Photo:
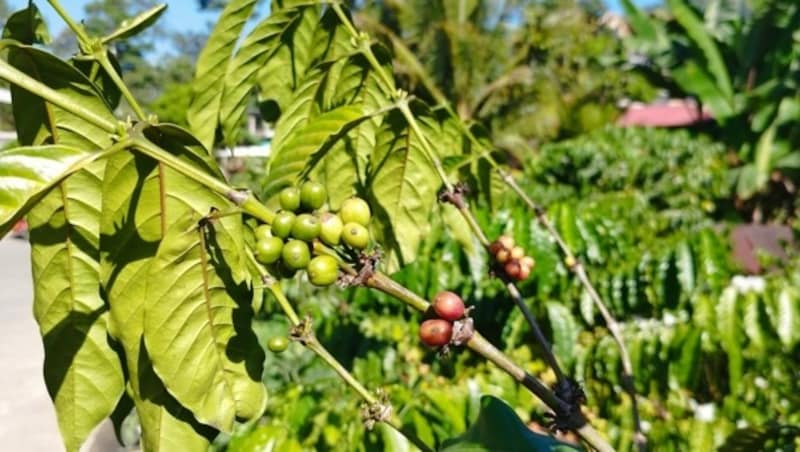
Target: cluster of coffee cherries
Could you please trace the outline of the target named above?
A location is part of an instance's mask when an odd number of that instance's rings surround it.
[[[279,193],[280,210],[275,216],[271,225],[261,225],[255,230],[256,242],[255,255],[258,261],[266,265],[274,265],[281,276],[290,276],[300,270],[306,270],[311,283],[318,286],[329,286],[338,280],[339,267],[337,259],[328,255],[319,255],[312,257],[312,245],[316,239],[333,248],[343,247],[358,251],[367,247],[370,237],[367,227],[371,218],[370,208],[364,199],[355,197],[345,200],[337,214],[323,209],[327,199],[327,191],[321,184],[309,180],[298,187],[287,187]]]
[[[420,324],[419,334],[420,338],[425,345],[432,347],[441,347],[449,344],[453,338],[453,323],[462,320],[467,312],[464,302],[458,294],[448,291],[442,291],[437,294],[434,299],[432,304],[433,312],[436,317],[425,320]]]
[[[528,278],[535,265],[535,261],[532,257],[525,255],[525,250],[521,247],[516,245],[513,238],[506,235],[502,235],[489,246],[489,251],[494,258],[497,268],[511,280],[516,281],[522,281]]]

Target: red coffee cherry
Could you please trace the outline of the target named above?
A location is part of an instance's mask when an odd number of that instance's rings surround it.
[[[435,297],[433,303],[433,308],[437,315],[444,320],[453,321],[461,319],[464,315],[465,310],[465,306],[463,301],[459,295],[453,292],[447,291],[441,291]]]
[[[521,266],[517,260],[511,260],[504,265],[504,270],[507,276],[512,279],[518,280],[520,276],[521,270]]]
[[[430,319],[425,321],[420,325],[419,336],[423,343],[431,347],[437,347],[445,345],[450,342],[452,335],[452,325],[449,321],[442,319]]]

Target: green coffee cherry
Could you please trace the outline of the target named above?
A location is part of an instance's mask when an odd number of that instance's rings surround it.
[[[284,245],[282,239],[273,236],[262,239],[256,242],[255,256],[258,261],[263,264],[271,264],[278,261],[281,256],[281,253]]]
[[[353,197],[344,201],[339,212],[343,222],[346,223],[357,223],[363,226],[368,226],[371,216],[370,208],[366,201],[357,197]]]
[[[291,233],[294,238],[308,242],[313,240],[319,236],[321,229],[321,225],[319,219],[310,214],[301,214],[296,217],[292,227]]]
[[[340,242],[343,229],[343,223],[341,218],[337,215],[329,212],[325,212],[320,217],[320,223],[321,227],[319,236],[322,242],[330,246],[337,246]]]
[[[267,345],[269,350],[275,353],[281,353],[287,349],[289,342],[287,338],[283,336],[277,336],[270,338]]]
[[[274,218],[272,224],[272,233],[276,236],[282,238],[288,238],[291,233],[294,222],[296,217],[294,213],[287,211],[280,211]]]
[[[358,223],[351,222],[344,225],[342,238],[345,243],[355,249],[365,249],[369,242],[369,232],[364,226]]]
[[[306,242],[299,240],[289,240],[283,247],[281,255],[282,261],[289,270],[296,270],[304,268],[308,265],[310,258],[310,253],[308,245]]]
[[[300,189],[300,201],[302,206],[307,209],[312,210],[320,208],[325,202],[327,198],[327,192],[324,186],[318,182],[308,181],[303,183]]]
[[[311,283],[318,286],[327,286],[333,284],[338,278],[338,274],[339,268],[338,263],[335,258],[327,255],[319,255],[310,260],[307,268],[307,272]]]
[[[280,192],[279,197],[279,201],[282,209],[293,212],[300,208],[300,200],[301,198],[299,189],[295,187],[287,187]]]
[[[257,227],[254,232],[254,236],[257,241],[265,239],[273,236],[270,225],[262,224]]]

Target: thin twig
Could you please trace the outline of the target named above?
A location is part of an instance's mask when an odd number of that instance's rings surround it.
[[[621,383],[624,391],[628,394],[631,400],[631,407],[635,433],[634,440],[639,450],[643,451],[647,450],[647,438],[642,430],[632,366],[630,356],[625,343],[620,325],[610,311],[591,282],[584,267],[546,215],[546,211],[528,196],[519,186],[511,175],[497,168],[497,170],[505,182],[525,203],[535,214],[538,222],[550,235],[555,241],[565,256],[566,265],[575,275],[601,314],[619,350],[622,367]]]
[[[534,335],[536,341],[541,348],[546,362],[553,369],[558,382],[566,382],[566,377],[552,351],[552,346],[545,336],[535,317],[528,307],[515,283],[507,278],[503,277],[504,282],[511,299],[520,310]],[[439,196],[440,201],[450,203],[458,210],[466,221],[473,233],[477,237],[484,248],[489,252],[490,242],[471,211],[464,196],[466,188],[458,183],[452,190],[445,189]]]
[[[559,398],[553,391],[519,366],[476,331],[466,345],[471,349],[501,368],[535,395],[551,409],[564,427],[575,432],[588,444],[596,450],[605,452],[614,450],[588,422],[581,412],[580,407],[576,407]],[[384,292],[400,300],[421,312],[427,311],[430,306],[428,302],[381,272],[373,272],[366,282],[367,286]]]

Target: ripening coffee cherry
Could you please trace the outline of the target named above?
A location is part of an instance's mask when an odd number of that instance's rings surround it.
[[[517,260],[521,259],[525,256],[525,252],[523,248],[519,246],[515,246],[510,250],[510,255],[511,259],[515,259]]]
[[[343,223],[341,218],[337,215],[329,212],[325,212],[319,217],[321,228],[319,236],[323,243],[332,246],[337,246],[340,242],[343,229]]]
[[[504,270],[507,276],[512,279],[517,280],[520,278],[521,267],[518,261],[514,260],[511,260],[504,265]]]
[[[287,187],[282,190],[279,195],[279,199],[280,205],[283,210],[295,212],[300,206],[301,197],[299,188],[294,187]]]
[[[502,264],[508,262],[510,258],[510,251],[505,249],[502,249],[496,253],[495,258],[498,262]]]
[[[520,261],[520,265],[523,267],[527,267],[530,270],[534,268],[535,266],[535,261],[532,257],[528,256],[524,256]]]
[[[310,258],[310,253],[308,245],[306,242],[299,240],[289,240],[283,247],[281,255],[283,263],[291,270],[296,270],[304,268],[308,265]]]
[[[343,241],[352,248],[359,249],[365,249],[369,242],[369,232],[363,225],[351,222],[344,225],[342,236]]]
[[[433,301],[433,308],[437,315],[444,320],[453,321],[461,319],[464,315],[465,310],[465,306],[463,301],[459,295],[450,291],[442,291],[436,295]]]
[[[284,239],[289,237],[296,217],[294,213],[287,211],[280,211],[274,218],[272,224],[272,233],[276,236]]]
[[[292,226],[291,235],[298,240],[311,241],[318,237],[321,230],[321,226],[318,218],[310,214],[300,214],[295,219]]]
[[[334,257],[326,255],[320,255],[311,259],[306,269],[311,283],[317,286],[328,286],[334,283],[338,278],[339,268],[338,263]]]
[[[300,202],[303,207],[310,210],[314,210],[319,208],[327,201],[327,192],[324,186],[319,183],[311,181],[306,181],[301,185],[300,192]]]
[[[510,236],[506,235],[501,235],[497,240],[505,249],[510,250],[514,247],[515,243],[514,239]]]
[[[270,225],[262,224],[257,227],[254,232],[254,236],[256,241],[262,240],[273,236],[272,231]]]
[[[522,265],[520,267],[518,279],[520,281],[522,281],[526,279],[530,276],[531,271],[531,267],[530,267]]]
[[[262,239],[256,242],[255,256],[258,261],[263,264],[270,264],[274,263],[280,259],[282,250],[284,245],[282,239],[273,236]]]
[[[569,268],[571,269],[577,265],[577,261],[576,260],[573,256],[570,255],[565,258],[565,265]]]
[[[287,338],[283,336],[277,336],[270,338],[267,345],[269,350],[275,353],[281,353],[287,349],[289,342]]]
[[[500,251],[504,249],[504,247],[500,241],[493,241],[489,246],[488,250],[491,255],[495,255]]]
[[[368,225],[371,217],[371,212],[369,206],[365,200],[357,197],[352,197],[343,202],[339,213],[344,223],[357,223],[366,226]]]
[[[445,345],[450,342],[452,335],[452,323],[443,319],[430,319],[422,322],[419,331],[419,336],[423,343],[431,347],[437,347]]]

